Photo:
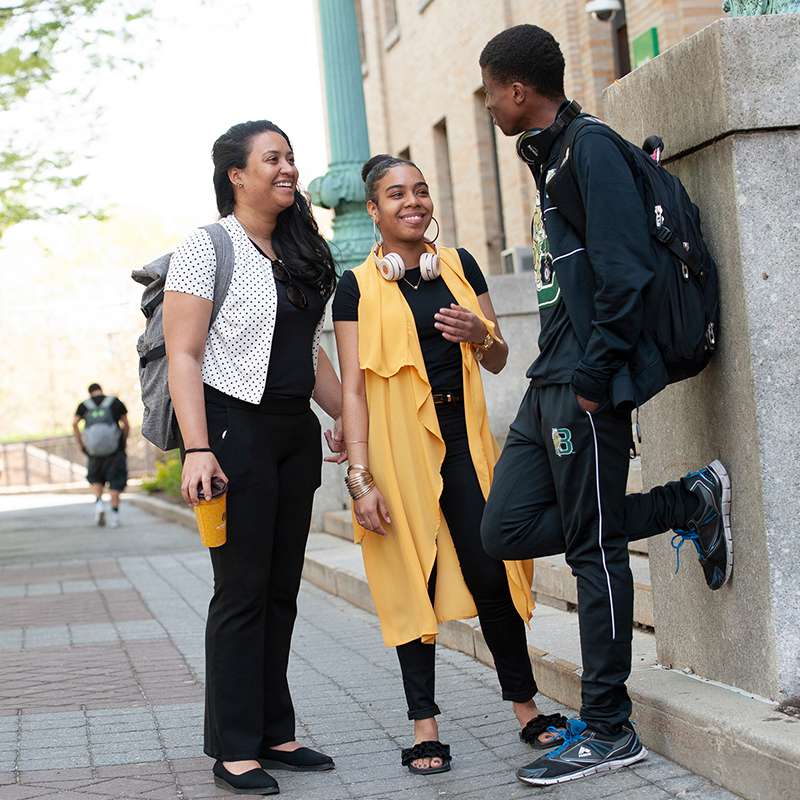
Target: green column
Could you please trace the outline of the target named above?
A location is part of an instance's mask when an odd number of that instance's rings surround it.
[[[333,250],[340,271],[361,264],[373,243],[372,223],[364,207],[365,198],[360,173],[362,165],[370,157],[356,16],[354,0],[319,0],[319,22],[321,35],[330,154],[329,170],[326,175],[313,179],[309,188],[314,204],[335,210]]]

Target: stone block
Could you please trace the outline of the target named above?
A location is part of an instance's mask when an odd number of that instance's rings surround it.
[[[695,559],[685,559],[680,575],[673,575],[673,555],[666,536],[651,540],[650,555],[659,660],[773,699],[800,692],[800,607],[795,566],[800,558],[798,464],[792,437],[800,424],[800,403],[796,403],[800,358],[796,343],[800,320],[800,297],[794,287],[800,248],[796,186],[786,178],[800,171],[800,73],[797,69],[796,43],[800,32],[800,15],[720,20],[607,90],[607,120],[635,143],[654,130],[664,137],[669,151],[686,154],[669,163],[701,210],[705,236],[720,267],[722,320],[719,352],[711,366],[698,377],[669,388],[643,408],[643,480],[646,487],[664,482],[718,457],[726,464],[733,483],[732,517],[735,559],[733,581],[720,591],[709,594]],[[703,608],[703,614],[686,614],[686,608]]]
[[[800,71],[797,67],[797,42],[800,37],[800,15],[786,15],[723,19],[709,26],[609,87],[604,94],[605,118],[618,132],[638,145],[649,135],[657,132],[666,142],[666,155],[671,158],[735,132],[775,128],[790,128],[800,126]]]

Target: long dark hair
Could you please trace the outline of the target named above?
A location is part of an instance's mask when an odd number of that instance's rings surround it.
[[[300,281],[317,287],[326,298],[333,293],[336,282],[335,264],[328,243],[320,233],[306,197],[296,189],[294,203],[278,215],[272,241],[276,253],[290,272]],[[212,150],[214,169],[213,180],[218,210],[222,218],[234,212],[234,192],[227,171],[232,168],[245,168],[250,151],[252,139],[260,133],[275,132],[284,138],[291,149],[291,142],[284,131],[267,119],[241,123],[233,126],[215,141]]]

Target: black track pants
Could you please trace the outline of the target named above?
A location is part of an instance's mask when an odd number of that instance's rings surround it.
[[[631,707],[625,684],[630,671],[633,609],[633,582],[629,564],[628,543],[683,525],[696,509],[697,500],[678,480],[644,494],[626,495],[631,435],[630,416],[603,407],[593,414],[582,411],[569,384],[529,388],[511,428],[497,468],[482,524],[482,541],[489,554],[502,559],[536,558],[563,553],[577,580],[578,608],[583,665],[581,718],[602,734],[614,732],[629,719]]]
[[[210,444],[230,482],[227,503],[227,543],[210,551],[214,574],[214,593],[210,603],[206,632],[206,701],[205,754],[227,761],[263,758],[267,747],[295,739],[295,717],[286,675],[298,594],[315,490],[320,486],[321,468],[320,426],[307,401],[278,401],[244,410],[240,401],[229,404],[208,401],[206,407]]]
[[[443,484],[440,507],[450,530],[465,582],[474,598],[484,637],[493,656],[504,700],[523,702],[531,699],[537,692],[527,648],[525,625],[512,602],[504,565],[484,552],[480,537],[480,522],[485,503],[469,451],[463,405],[457,404],[437,406],[437,414],[447,450],[441,471]],[[425,719],[440,713],[434,697],[435,681],[435,646],[416,640],[397,647],[410,719]],[[435,572],[429,584],[432,588],[435,583]]]

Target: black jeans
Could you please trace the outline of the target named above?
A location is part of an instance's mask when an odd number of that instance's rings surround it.
[[[314,493],[321,483],[321,452],[320,425],[307,400],[270,401],[255,407],[207,390],[206,407],[210,444],[229,480],[226,545],[209,550],[214,572],[214,593],[210,603],[206,632],[206,691],[205,754],[223,760],[254,759],[265,756],[265,748],[295,739],[295,717],[286,674]]]
[[[696,509],[698,500],[679,480],[645,493],[626,495],[631,435],[630,414],[619,414],[607,406],[590,415],[579,407],[570,385],[529,386],[512,426],[497,466],[482,525],[482,540],[487,552],[497,558],[510,559],[536,558],[563,553],[577,580],[578,610],[583,667],[581,718],[601,734],[615,733],[628,720],[632,707],[625,685],[630,672],[633,611],[633,582],[629,564],[628,541],[645,538],[683,525]]]
[[[440,506],[450,531],[466,585],[474,598],[484,637],[493,656],[504,700],[522,702],[530,700],[537,692],[527,648],[525,624],[513,605],[504,565],[484,552],[480,537],[480,523],[485,503],[469,450],[463,404],[449,404],[436,406],[441,431],[447,449],[441,471],[443,485]],[[397,647],[410,719],[425,719],[441,713],[435,701],[435,646],[416,640]],[[429,582],[431,592],[435,583],[435,571]]]

